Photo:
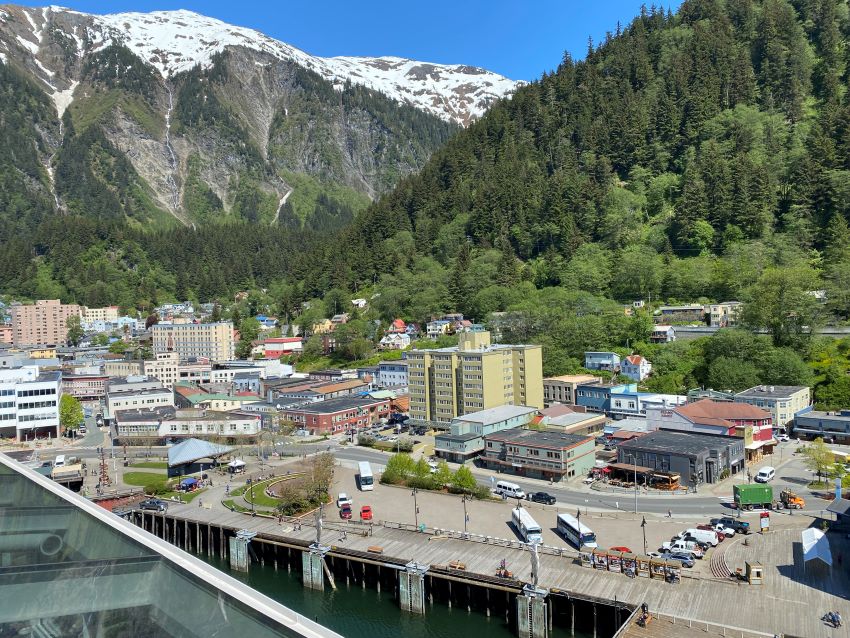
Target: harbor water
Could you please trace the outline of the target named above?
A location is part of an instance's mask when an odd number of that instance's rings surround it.
[[[458,638],[468,636],[486,636],[490,638],[515,638],[515,632],[505,623],[504,614],[488,617],[483,613],[438,604],[428,605],[424,616],[402,612],[392,592],[378,592],[373,589],[338,582],[338,590],[315,591],[302,587],[300,574],[252,563],[249,573],[231,571],[227,562],[207,556],[198,556],[222,571],[297,612],[349,638]],[[568,638],[571,632],[556,626],[551,635],[558,638]],[[589,638],[589,634],[577,633],[576,638]]]

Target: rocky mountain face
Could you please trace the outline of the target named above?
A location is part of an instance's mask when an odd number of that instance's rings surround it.
[[[491,103],[515,89],[516,83],[479,68],[430,64],[395,58],[317,58],[260,33],[185,11],[91,15],[59,8],[26,8],[0,5],[0,69],[7,101],[17,105],[15,123],[10,119],[0,122],[0,145],[24,142],[26,149],[0,148],[0,152],[27,154],[26,171],[20,162],[0,162],[1,182],[45,202],[43,208],[127,220],[136,225],[179,223],[188,225],[240,218],[261,223],[303,224],[320,198],[325,222],[348,219],[372,197],[389,189],[401,178],[417,170],[455,131],[481,115]]]

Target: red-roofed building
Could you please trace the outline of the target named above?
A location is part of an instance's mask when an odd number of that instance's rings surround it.
[[[649,361],[640,355],[635,355],[626,356],[621,363],[621,374],[639,382],[646,378],[650,374],[652,367]]]
[[[405,322],[402,319],[398,318],[394,319],[386,331],[386,334],[405,334],[407,326]]]
[[[731,402],[724,402],[705,399],[673,408],[656,407],[647,409],[647,419],[652,430],[661,429],[744,438],[748,460],[756,460],[761,457],[762,451],[769,451],[776,442],[773,436],[773,417],[771,413],[751,405]]]

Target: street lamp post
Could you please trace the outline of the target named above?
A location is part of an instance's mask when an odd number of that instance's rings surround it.
[[[636,514],[638,511],[637,503],[638,499],[638,491],[637,474],[636,455],[628,455],[632,458],[634,467],[634,513]]]
[[[418,517],[419,510],[417,500],[417,494],[418,490],[414,487],[412,491],[412,495],[414,500],[415,525],[417,529],[419,528]]]
[[[643,535],[644,555],[647,555],[647,551],[646,528],[646,520],[644,515],[641,525],[643,533]]]
[[[468,522],[469,518],[467,513],[466,502],[468,498],[466,494],[462,494],[462,501],[464,513],[464,536],[468,536]]]

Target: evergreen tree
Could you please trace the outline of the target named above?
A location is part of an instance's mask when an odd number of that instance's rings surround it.
[[[463,241],[456,257],[452,275],[448,281],[449,298],[454,309],[459,312],[467,315],[471,294],[471,287],[469,283],[471,259],[471,250],[468,242]]]

